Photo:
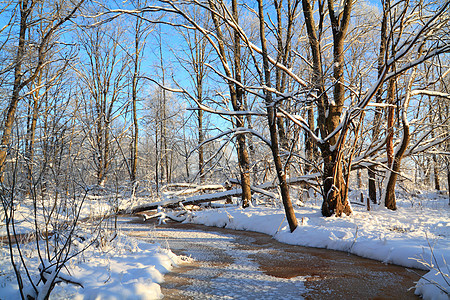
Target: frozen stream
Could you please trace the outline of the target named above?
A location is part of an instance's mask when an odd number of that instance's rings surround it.
[[[165,276],[165,282],[161,286],[165,299],[299,299],[303,297],[308,299],[419,299],[408,288],[412,287],[419,276],[401,267],[389,265],[336,251],[288,245],[277,242],[269,236],[263,234],[208,227],[200,225],[174,223],[158,226],[148,221],[144,223],[138,217],[131,219],[122,219],[121,228],[130,235],[160,243],[163,246],[168,246],[175,254],[193,257],[195,262],[179,266]]]

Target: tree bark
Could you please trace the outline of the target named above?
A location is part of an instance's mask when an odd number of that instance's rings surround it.
[[[219,55],[223,67],[227,76],[231,78],[235,78],[236,82],[241,83],[241,70],[240,61],[241,57],[240,48],[240,39],[238,31],[234,29],[233,36],[233,48],[234,70],[234,77],[227,63],[227,57],[224,44],[225,40],[220,25],[220,21],[215,13],[216,9],[216,6],[213,0],[209,0],[209,4],[211,11],[211,15],[214,25],[218,42]],[[240,182],[242,189],[242,206],[246,207],[250,205],[251,198],[250,179],[250,163],[246,143],[246,138],[244,134],[237,135],[237,144],[238,160],[240,175]],[[243,89],[237,84],[230,80],[227,81],[229,89],[231,101],[234,111],[241,111],[243,108]],[[233,20],[237,26],[238,24],[237,0],[232,0],[232,6]],[[244,127],[244,117],[241,115],[235,117],[236,127]]]
[[[322,138],[326,137],[336,129],[339,124],[345,98],[345,87],[342,80],[344,72],[344,42],[350,19],[352,4],[352,0],[345,0],[343,3],[343,10],[335,15],[334,1],[328,0],[328,10],[333,36],[333,78],[334,80],[333,101],[328,101],[325,91],[323,77],[320,46],[317,36],[312,7],[309,0],[303,0],[302,3],[306,27],[310,44],[314,70],[313,75],[318,105],[318,125]],[[347,198],[347,192],[348,186],[343,176],[342,168],[341,145],[337,145],[339,136],[335,135],[320,145],[323,161],[323,195],[322,214],[325,216],[330,216],[334,214],[339,217],[344,213],[348,215],[352,213]],[[344,136],[341,140],[345,140]]]
[[[394,123],[395,111],[394,107],[395,101],[395,78],[391,78],[389,81],[388,88],[387,102],[389,105],[387,109],[387,131],[386,136],[387,134],[386,144],[387,164],[390,169],[394,159],[394,148],[393,144],[394,132]]]
[[[283,9],[283,0],[275,0],[274,4],[277,15],[276,37],[277,41],[277,60],[289,69],[292,65],[291,52],[293,35],[294,21],[299,1],[295,1],[292,4],[290,0],[287,1],[287,6]],[[285,72],[278,68],[275,68],[275,82],[276,90],[283,93],[286,89],[288,78]],[[285,127],[281,118],[277,118],[277,123],[279,139],[281,148],[287,150],[289,149],[289,143]],[[287,11],[287,24],[283,27],[282,18],[282,13]]]
[[[410,141],[410,126],[407,119],[407,107],[408,109],[411,94],[411,90],[415,72],[414,70],[410,77],[407,88],[407,93],[404,102],[402,110],[402,119],[403,135],[401,143],[397,151],[394,156],[391,169],[389,173],[388,180],[386,187],[385,196],[385,206],[389,209],[396,210],[395,186],[398,175],[400,171],[401,161]]]
[[[307,173],[311,171],[313,166],[313,163],[315,159],[316,155],[316,146],[314,142],[308,134],[305,134],[305,151],[307,161],[305,167],[305,172]],[[314,114],[314,109],[312,105],[311,106],[307,112],[308,124],[308,126],[313,132],[315,127]]]
[[[28,170],[27,179],[27,183],[31,188],[32,180],[33,169],[34,153],[35,141],[37,120],[38,118],[39,108],[40,94],[39,96],[40,89],[38,88],[32,95],[32,101],[30,101],[31,114],[31,118],[29,126],[27,130],[27,134],[26,151],[25,156],[27,160]],[[42,82],[42,71],[40,71],[37,80],[36,86],[39,87]],[[26,194],[29,194],[28,190]]]
[[[279,145],[277,129],[277,113],[276,106],[273,102],[272,95],[269,90],[264,90],[265,100],[268,118],[268,122],[271,140],[271,148],[276,170],[283,203],[287,220],[292,233],[297,227],[297,221],[290,197],[288,184],[287,184],[285,171],[279,154]],[[258,0],[259,7],[260,37],[261,41],[263,61],[264,77],[264,85],[269,88],[271,87],[270,70],[267,49],[267,45],[265,33],[265,24],[264,19],[263,4],[262,0]]]
[[[432,157],[433,159],[433,163],[434,181],[434,186],[435,190],[440,191],[440,186],[439,173],[439,169],[437,157],[434,153]]]
[[[309,0],[304,0],[302,3],[303,11],[310,47],[313,64],[313,72],[312,76],[313,88],[313,96],[317,96],[318,110],[318,120],[325,120],[326,107],[328,104],[328,99],[324,87],[324,80],[322,62],[320,40],[319,42],[319,37],[316,32],[316,25],[314,19],[313,11]],[[316,146],[310,137],[306,135],[305,140],[306,156],[311,163],[314,159]],[[308,111],[308,124],[310,129],[314,131],[314,109],[312,106]],[[322,136],[326,136],[327,132],[324,126],[324,121],[318,123],[320,132]],[[309,171],[312,168],[309,162],[305,169]]]
[[[383,68],[385,64],[387,52],[386,53],[387,41],[387,17],[390,3],[389,0],[385,0],[383,7],[383,14],[380,35],[380,48],[378,58],[378,79],[382,76]],[[375,204],[377,203],[376,178],[376,170],[375,166],[370,166],[368,169],[368,192],[370,200]],[[376,108],[374,114],[374,123],[372,133],[372,140],[375,141],[377,140],[379,135],[382,112],[380,108]],[[382,103],[382,98],[383,90],[381,87],[376,94],[376,103]]]
[[[203,125],[203,111],[199,108],[197,117],[198,119],[198,146],[199,144],[198,151],[198,164],[200,181],[201,185],[205,180],[204,167],[204,150],[202,144],[204,140]]]
[[[139,68],[140,58],[140,27],[142,21],[138,18],[136,18],[135,29],[135,51],[133,59],[134,69],[132,80],[132,109],[133,125],[133,129],[131,147],[131,154],[130,179],[133,186],[136,181],[137,164],[138,152],[138,144],[139,130],[137,112],[137,97]]]
[[[28,27],[27,20],[31,12],[32,3],[29,7],[28,0],[24,0],[19,2],[20,12],[20,17],[19,40],[15,59],[14,76],[14,82],[12,96],[7,109],[3,130],[0,149],[0,182],[3,182],[4,178],[4,171],[7,154],[9,149],[10,139],[16,111],[19,100],[19,96],[20,92],[23,87],[22,82],[22,65],[25,52],[25,37]]]

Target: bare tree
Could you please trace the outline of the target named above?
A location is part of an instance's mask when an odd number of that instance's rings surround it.
[[[186,44],[186,49],[179,49],[182,55],[174,53],[181,67],[186,71],[189,76],[193,90],[192,95],[196,98],[192,101],[188,96],[188,100],[195,103],[192,104],[198,108],[195,112],[197,121],[196,127],[197,133],[198,171],[198,175],[200,183],[204,183],[206,174],[205,173],[204,147],[203,143],[205,139],[205,128],[204,111],[199,108],[198,106],[204,103],[206,90],[206,83],[208,72],[206,65],[211,54],[211,50],[208,46],[208,41],[199,31],[181,28],[178,31],[183,38]],[[192,17],[195,22],[201,22],[202,15],[200,10],[194,7],[192,11]],[[205,23],[204,27],[210,27],[206,24],[210,21],[204,21]]]
[[[270,133],[271,148],[278,179],[283,203],[287,220],[292,233],[297,228],[297,221],[290,197],[289,190],[286,179],[286,174],[282,164],[279,151],[278,132],[277,111],[275,102],[272,98],[272,94],[270,90],[271,86],[271,76],[267,48],[267,44],[265,32],[265,26],[263,4],[262,0],[258,0],[258,12],[260,24],[260,34],[262,50],[264,77],[264,86],[268,88],[264,90],[267,112],[267,116]]]
[[[82,93],[84,100],[88,105],[86,108],[88,117],[83,120],[89,127],[86,128],[93,151],[93,160],[97,183],[99,185],[104,185],[106,181],[110,166],[113,141],[111,134],[112,122],[121,114],[125,107],[120,102],[122,93],[126,85],[125,78],[127,68],[126,57],[124,51],[118,43],[123,37],[123,32],[117,25],[113,28],[113,24],[108,24],[101,27],[97,26],[84,31],[80,35],[81,43],[87,58],[86,64],[81,64],[81,68],[77,72],[82,82],[86,88]]]
[[[133,185],[137,182],[137,178],[138,154],[139,128],[138,105],[139,81],[141,74],[142,55],[145,47],[145,43],[148,36],[152,29],[142,18],[136,17],[134,20],[134,25],[132,31],[134,38],[134,45],[132,54],[130,54],[131,58],[132,71],[131,82],[131,103],[132,125],[132,130],[130,148],[130,165],[129,167],[130,179]],[[138,0],[137,0],[132,2],[133,6],[137,9],[147,2]]]
[[[31,0],[22,0],[17,3],[18,14],[20,17],[18,35],[18,44],[14,60],[14,80],[11,97],[8,103],[7,111],[3,126],[0,153],[0,180],[3,181],[4,171],[7,154],[9,150],[10,139],[18,104],[22,96],[21,93],[25,86],[34,81],[41,71],[50,62],[46,58],[47,51],[51,46],[49,45],[55,33],[69,20],[73,17],[84,1],[84,0],[79,1],[74,4],[65,13],[48,13],[50,20],[44,30],[40,34],[39,38],[36,45],[36,63],[25,72],[22,69],[27,52],[26,35],[33,23],[31,19],[34,11],[37,5],[37,1]]]

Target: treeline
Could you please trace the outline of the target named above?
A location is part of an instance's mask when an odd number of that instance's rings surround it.
[[[3,111],[1,125],[0,170],[4,192],[44,194],[51,190],[68,194],[79,187],[144,184],[158,193],[162,186],[172,182],[221,183],[227,182],[240,184],[243,207],[248,206],[257,185],[276,181],[291,229],[297,227],[289,189],[292,182],[315,183],[323,198],[322,212],[324,216],[351,214],[348,198],[351,174],[366,182],[368,199],[396,210],[394,191],[399,178],[423,183],[440,190],[450,181],[449,138],[449,1],[407,1],[371,3],[356,1],[288,0],[260,1],[155,1],[135,0],[122,3],[79,1],[22,0],[3,3],[1,8],[0,49],[0,88]]]

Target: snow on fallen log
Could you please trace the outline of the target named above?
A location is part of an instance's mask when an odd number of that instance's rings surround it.
[[[187,191],[164,193],[171,198],[160,201],[142,205],[119,212],[120,213],[129,213],[133,214],[149,210],[155,210],[159,207],[174,208],[180,207],[180,203],[183,205],[197,205],[203,203],[228,199],[231,197],[237,197],[242,195],[242,188],[237,188],[214,193],[197,195],[188,197],[185,197]],[[315,173],[288,179],[288,184],[299,184],[316,185],[318,184],[317,179],[320,174]],[[277,194],[266,190],[278,187],[276,182],[268,182],[257,186],[251,186],[251,189],[255,192],[277,199],[280,197]],[[193,190],[200,191],[224,189],[224,187],[220,185],[216,185],[198,186],[194,184],[171,184],[170,187],[175,187],[189,189],[189,194]],[[239,184],[239,181],[232,179],[229,181],[234,184]]]
[[[199,195],[188,197],[184,200],[176,199],[172,199],[151,203],[146,205],[142,205],[131,209],[131,213],[133,214],[144,211],[149,210],[154,210],[159,208],[157,207],[175,208],[179,207],[181,202],[184,206],[185,205],[199,204],[207,202],[222,200],[232,197],[240,196],[242,193],[242,189],[234,189],[226,191],[211,194],[207,194]]]
[[[152,215],[142,214],[143,218],[144,218],[144,222],[150,219],[157,218],[159,218],[159,224],[166,224],[166,219],[170,219],[177,222],[182,222],[186,219],[186,215],[187,211],[183,211],[179,213],[175,214],[173,214],[169,212],[164,212],[161,207],[158,207],[158,211],[156,214]]]
[[[184,183],[179,183],[175,184],[170,184],[164,187],[163,186],[163,190],[166,190],[170,188],[178,188],[182,190],[176,191],[167,191],[163,192],[168,196],[173,197],[177,197],[198,193],[200,192],[215,191],[219,190],[222,191],[226,189],[222,186],[224,185],[199,185]]]

